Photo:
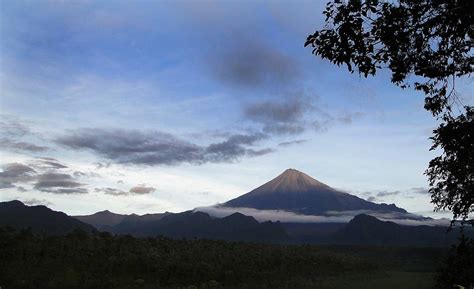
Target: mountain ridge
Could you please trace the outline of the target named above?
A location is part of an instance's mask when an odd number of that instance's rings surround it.
[[[47,233],[45,234],[59,235],[67,233],[77,229],[81,229],[87,231],[95,231],[95,229],[92,225],[88,224],[69,216],[63,212],[55,211],[43,205],[32,206],[28,206],[17,200],[0,203],[0,226],[9,226],[20,229],[30,229],[34,232]]]
[[[169,213],[150,219],[132,215],[128,217],[139,217],[136,221],[129,223],[125,222],[98,230],[105,231],[115,234],[129,234],[139,237],[156,237],[161,236],[177,239],[216,239],[220,240],[288,244],[331,244],[354,245],[433,246],[446,246],[456,242],[458,235],[459,227],[446,234],[447,227],[425,226],[406,226],[387,221],[383,221],[369,215],[359,214],[346,224],[319,223],[294,224],[268,221],[259,223],[254,217],[240,213],[236,213],[220,218],[213,217],[206,213],[197,211],[186,211],[181,213]],[[77,229],[88,231],[97,231],[93,227],[63,213],[54,211],[44,206],[26,206],[18,200],[11,202],[0,202],[0,226],[11,226],[21,229],[31,228],[33,232],[44,233],[50,235],[61,235],[69,233]],[[474,231],[469,228],[464,230],[467,236],[474,236]]]

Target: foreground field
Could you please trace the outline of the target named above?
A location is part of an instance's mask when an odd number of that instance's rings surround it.
[[[0,287],[5,288],[180,288],[192,289],[201,288],[269,289],[342,288],[346,289],[395,288],[433,288],[433,273],[443,251],[438,248],[341,247],[268,245],[204,240],[173,240],[161,238],[138,239],[128,236],[114,236],[104,233],[92,233],[76,232],[66,236],[46,237],[4,228],[0,230]]]

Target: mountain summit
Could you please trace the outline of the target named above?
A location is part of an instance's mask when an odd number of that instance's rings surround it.
[[[324,214],[329,211],[348,211],[365,210],[406,213],[404,209],[399,208],[394,205],[378,204],[364,200],[358,197],[335,189],[315,179],[304,173],[294,169],[288,169],[272,180],[255,189],[250,192],[223,204],[226,207],[245,207],[265,210],[282,210],[311,215],[319,215]]]
[[[252,191],[255,194],[266,194],[278,192],[295,193],[302,193],[317,189],[320,190],[324,190],[331,189],[329,186],[311,177],[306,174],[295,169],[290,169],[286,170],[281,174],[272,180]]]

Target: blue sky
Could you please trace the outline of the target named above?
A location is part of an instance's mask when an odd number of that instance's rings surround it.
[[[2,200],[19,199],[31,204],[44,204],[71,214],[84,214],[106,209],[123,213],[142,213],[183,210],[222,202],[247,192],[290,167],[298,169],[334,187],[377,202],[394,203],[412,212],[428,213],[433,208],[426,193],[427,183],[423,172],[435,152],[429,152],[429,135],[437,123],[423,108],[423,95],[391,85],[388,73],[382,71],[377,77],[365,79],[311,55],[311,51],[303,46],[306,36],[323,25],[322,1],[265,1],[59,1],[2,1],[0,12],[0,100],[3,183],[0,195]],[[466,103],[473,103],[471,83],[464,81],[459,86],[459,94]]]

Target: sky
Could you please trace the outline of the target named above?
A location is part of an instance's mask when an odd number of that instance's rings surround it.
[[[311,54],[311,49],[303,47],[307,36],[323,26],[323,1],[167,1],[7,1],[0,2],[0,201],[18,199],[30,205],[41,204],[72,215],[89,214],[106,209],[119,213],[136,213],[177,212],[224,202],[245,193],[275,177],[288,168],[296,168],[333,187],[375,202],[394,203],[410,212],[436,217],[427,190],[427,178],[423,174],[430,160],[440,152],[429,151],[431,131],[437,126],[436,120],[423,108],[423,94],[393,86],[387,71],[366,79]],[[471,82],[464,80],[458,84],[458,94],[465,103],[474,103]]]

